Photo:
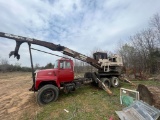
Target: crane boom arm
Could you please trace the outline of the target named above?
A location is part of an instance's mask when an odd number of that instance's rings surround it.
[[[63,46],[54,44],[54,43],[43,41],[37,39],[25,37],[15,35],[6,33],[0,32],[0,37],[11,39],[16,41],[16,45],[15,50],[10,52],[9,56],[15,55],[14,56],[18,58],[16,59],[20,59],[20,55],[18,54],[20,46],[22,43],[27,42],[29,44],[33,44],[42,46],[50,49],[54,51],[62,51],[63,53],[64,54],[74,58],[80,60],[84,62],[86,62],[98,69],[101,69],[101,67],[97,60],[94,59],[84,55],[68,48]]]

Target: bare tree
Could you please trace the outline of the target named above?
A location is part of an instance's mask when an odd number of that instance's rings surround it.
[[[160,45],[160,16],[157,14],[152,17],[150,24],[153,25],[149,28],[141,31],[134,35],[130,37],[129,42],[129,43],[122,44],[119,48],[119,52],[123,59],[124,63],[124,64],[126,67],[134,69],[138,71],[142,71],[151,73],[155,73],[158,69],[159,62],[160,58],[160,48],[158,44],[156,43],[159,43]]]
[[[157,41],[156,39],[158,46],[160,43],[160,15],[158,13],[156,14],[151,18],[150,23],[151,28],[154,30],[154,34],[155,34]]]
[[[158,13],[156,14],[152,17],[150,21],[150,25],[153,27],[160,33],[160,15]]]
[[[9,67],[9,63],[7,59],[1,59],[0,64],[1,62],[0,69],[2,72],[6,72],[7,71]]]
[[[19,63],[15,63],[14,67],[14,71],[20,71],[21,69],[21,64]]]
[[[37,63],[36,63],[34,68],[37,69],[41,68],[39,67],[41,66]]]

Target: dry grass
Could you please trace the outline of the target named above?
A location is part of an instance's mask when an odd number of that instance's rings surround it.
[[[17,120],[23,117],[23,113],[24,113],[27,111],[30,116],[35,116],[35,110],[38,110],[38,107],[35,101],[35,97],[33,92],[28,91],[32,84],[31,73],[19,72],[10,72],[6,73],[0,73],[0,111],[0,119],[3,120]]]
[[[120,87],[118,88],[111,88],[111,89],[114,94],[114,96],[110,96],[104,91],[98,88],[91,85],[82,86],[82,87],[78,89],[74,92],[69,94],[64,94],[61,90],[58,100],[42,107],[37,106],[35,95],[34,93],[28,91],[32,84],[31,73],[26,73],[21,72],[17,73],[0,73],[0,96],[1,94],[0,103],[0,107],[1,105],[0,112],[0,118],[3,119],[13,119],[36,120],[65,120],[63,119],[72,120],[82,119],[85,120],[107,120],[112,116],[115,120],[119,119],[115,113],[116,110],[120,110],[124,107],[120,105],[119,96],[119,91]],[[142,83],[148,85],[160,86],[160,82],[150,81],[134,81],[135,84]],[[126,83],[121,83],[121,87],[132,89],[136,88],[130,85]],[[69,111],[68,113],[63,110],[65,109]]]

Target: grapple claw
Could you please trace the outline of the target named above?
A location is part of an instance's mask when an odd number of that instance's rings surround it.
[[[16,56],[17,60],[21,59],[20,58],[20,55],[14,51],[11,51],[9,54],[9,59],[13,54],[15,59]]]
[[[9,59],[13,54],[14,56],[14,51],[11,51],[9,54]]]
[[[23,42],[20,42],[16,41],[16,44],[15,51],[11,51],[9,54],[9,59],[13,54],[15,59],[16,56],[17,60],[19,60],[20,59],[20,55],[18,54],[20,46]]]

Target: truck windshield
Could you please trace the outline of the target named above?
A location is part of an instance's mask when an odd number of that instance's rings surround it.
[[[55,61],[54,68],[58,68],[58,61]]]

